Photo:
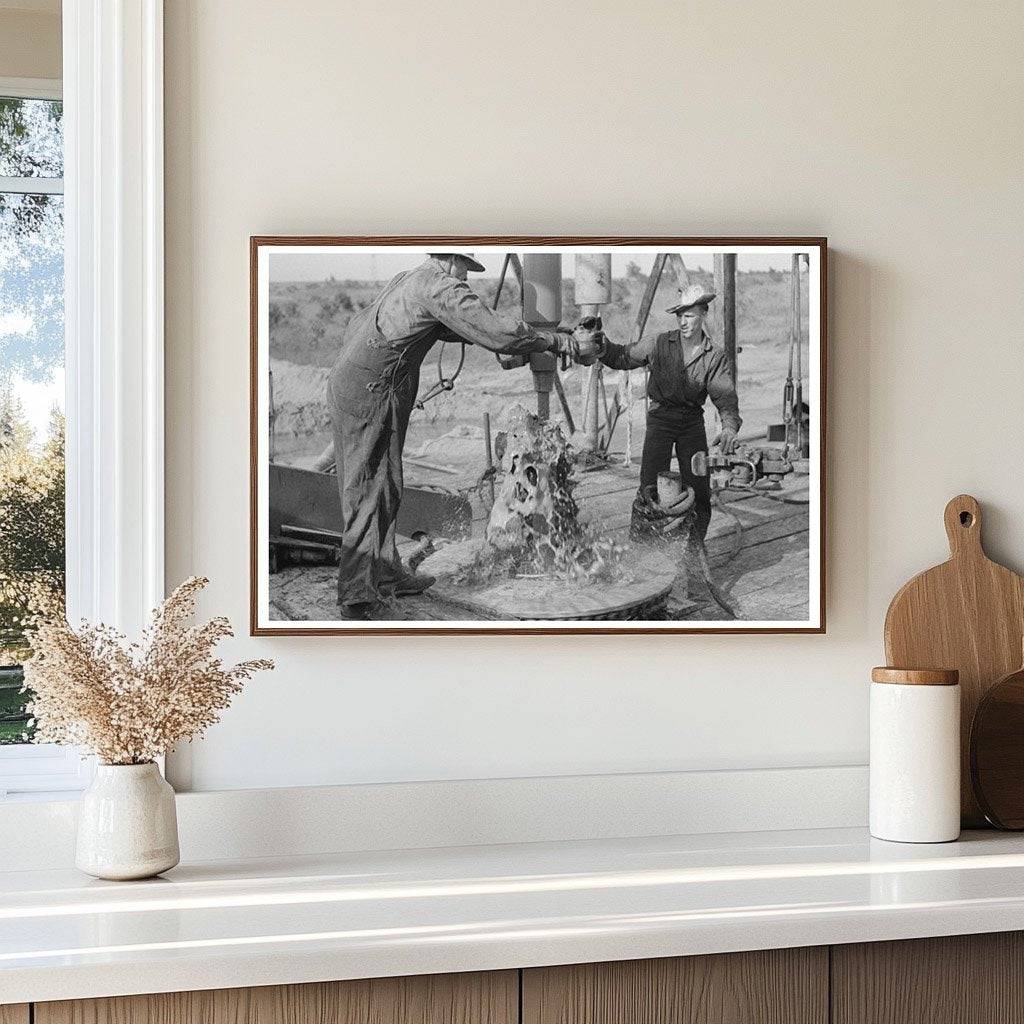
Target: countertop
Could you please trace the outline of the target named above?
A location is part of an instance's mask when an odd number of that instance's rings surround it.
[[[862,829],[817,830],[485,846],[183,864],[154,881],[105,883],[68,870],[0,873],[0,1003],[124,994],[506,968],[1022,929],[1024,925],[1024,837],[991,832],[966,833],[957,844],[901,845],[872,840]]]

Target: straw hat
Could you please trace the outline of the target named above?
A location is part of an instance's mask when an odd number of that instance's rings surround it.
[[[454,253],[432,253],[429,255],[441,257],[457,256],[462,258],[468,262],[470,266],[469,269],[479,272],[485,271],[485,266],[475,259],[474,253],[459,252]]]
[[[667,313],[677,313],[696,305],[701,304],[706,305],[716,297],[716,293],[697,285],[692,285],[679,289],[676,303],[667,309]]]

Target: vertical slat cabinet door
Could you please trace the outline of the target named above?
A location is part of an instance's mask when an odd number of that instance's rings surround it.
[[[987,934],[832,946],[832,1024],[1024,1024],[1024,936],[1020,932]]]
[[[826,947],[802,948],[532,969],[523,972],[523,1024],[740,1024],[828,1024],[828,956]]]
[[[282,986],[163,994],[37,1004],[34,1024],[518,1024],[518,979],[516,971],[505,971]]]
[[[0,1006],[0,1024],[29,1024],[30,1017],[29,1012],[29,1008],[27,1004],[4,1004]]]

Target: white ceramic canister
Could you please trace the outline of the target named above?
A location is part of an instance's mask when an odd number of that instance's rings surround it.
[[[82,871],[99,878],[115,880],[139,879],[153,876],[174,867],[179,862],[179,849],[174,791],[162,776],[156,763],[134,765],[97,765],[93,782],[81,797],[75,865]]]
[[[877,839],[910,843],[935,843],[956,840],[960,833],[960,687],[956,670],[875,668],[872,672],[870,703],[870,834]]]

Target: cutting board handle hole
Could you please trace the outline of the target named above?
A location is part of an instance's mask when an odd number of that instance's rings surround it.
[[[952,555],[978,556],[983,554],[981,543],[982,517],[980,505],[974,497],[962,493],[950,500],[944,509],[944,523]]]

